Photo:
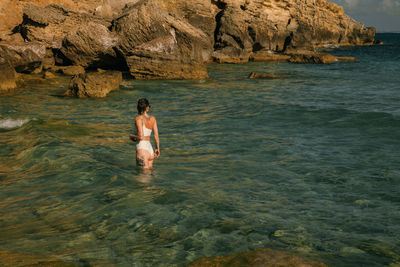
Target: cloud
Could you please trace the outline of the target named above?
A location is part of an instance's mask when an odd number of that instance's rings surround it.
[[[344,0],[346,6],[350,8],[354,8],[355,7],[359,4],[359,0]]]
[[[384,13],[385,13],[396,16],[400,16],[400,0],[382,0],[378,9],[378,10]]]
[[[364,1],[356,0],[328,0],[338,4],[344,7],[345,11],[352,13],[366,13],[373,14],[377,12],[396,16],[400,16],[400,0],[362,0]]]
[[[400,0],[327,0],[337,4],[344,7],[345,13],[351,17],[369,26],[374,26],[380,31],[400,31]]]

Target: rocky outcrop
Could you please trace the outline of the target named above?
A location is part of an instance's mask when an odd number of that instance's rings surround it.
[[[65,94],[67,96],[74,96],[80,98],[84,98],[88,97],[95,98],[102,98],[106,96],[111,91],[119,88],[119,87],[122,82],[122,73],[118,71],[107,71],[105,72],[97,72],[80,74],[73,77],[70,82],[69,89]]]
[[[320,52],[306,51],[298,51],[296,52],[291,54],[291,56],[289,60],[288,61],[292,63],[302,63],[323,64],[328,64],[340,62],[359,62],[356,58],[352,57],[337,57],[330,54]]]
[[[314,52],[317,48],[329,45],[368,45],[374,43],[375,28],[367,28],[345,15],[343,8],[324,0],[214,0],[210,1],[200,0],[104,0],[100,2],[95,0],[76,1],[72,0],[7,0],[8,6],[0,2],[0,15],[5,14],[5,9],[21,13],[19,27],[10,28],[14,21],[4,26],[9,32],[0,32],[0,58],[7,59],[17,72],[31,72],[52,69],[56,66],[76,65],[87,70],[99,68],[127,71],[136,79],[200,79],[207,78],[206,65],[211,61],[222,63],[244,63],[250,61],[285,61],[301,63],[328,63],[354,60]],[[0,16],[0,30],[4,19]],[[26,4],[22,15],[22,4]]]
[[[200,79],[208,77],[205,63],[210,59],[210,55],[212,51],[212,44],[207,35],[201,30],[195,27],[183,19],[171,15],[165,10],[160,5],[159,1],[141,1],[125,10],[124,14],[114,21],[113,31],[119,36],[120,41],[117,49],[125,56],[128,67],[132,76],[138,79]]]
[[[17,87],[16,86],[17,75],[14,69],[8,62],[4,61],[2,62],[0,59],[0,93],[7,92]]]
[[[374,43],[375,28],[367,28],[345,15],[342,8],[330,2],[323,0],[306,1],[302,0],[285,0],[281,1],[267,0],[223,0],[217,2],[220,11],[216,17],[217,25],[215,32],[215,51],[213,56],[217,62],[247,62],[251,54],[260,50],[283,51],[303,49],[312,50],[317,47],[329,44],[348,45],[361,45]]]
[[[41,71],[42,62],[44,58],[46,53],[46,49],[44,45],[34,42],[27,43],[23,42],[18,42],[14,43],[8,42],[0,42],[0,58],[6,61],[18,72],[26,73],[30,73],[34,72]]]
[[[224,256],[218,256],[210,258],[201,258],[189,264],[188,267],[222,267],[235,266],[254,267],[259,266],[278,267],[282,266],[291,267],[326,267],[325,263],[320,263],[310,260],[298,257],[282,251],[278,251],[266,248],[262,248],[252,251],[247,251],[239,254]]]

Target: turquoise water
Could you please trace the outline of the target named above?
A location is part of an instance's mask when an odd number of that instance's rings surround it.
[[[371,47],[342,48],[330,51],[336,55],[357,57],[362,62],[321,65],[251,63],[240,65],[210,65],[209,70],[210,79],[202,81],[141,81],[127,80],[120,90],[112,92],[106,99],[79,99],[58,97],[66,90],[68,80],[60,78],[57,83],[36,83],[13,95],[0,98],[0,249],[18,253],[39,255],[93,266],[182,266],[202,256],[225,255],[262,247],[283,250],[335,266],[386,266],[400,262],[400,34],[382,34],[377,36],[385,44]],[[152,105],[151,113],[157,117],[161,141],[161,157],[156,161],[154,171],[148,174],[135,167],[135,145],[129,141],[128,134],[132,131],[136,102],[139,97],[147,97]],[[264,71],[287,76],[274,80],[247,80],[250,71]]]

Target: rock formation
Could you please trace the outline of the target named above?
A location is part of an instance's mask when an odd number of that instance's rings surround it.
[[[19,0],[5,0],[0,5],[0,13],[5,13],[7,9],[21,13],[17,25],[14,19],[0,27],[0,58],[7,60],[18,72],[31,72],[52,69],[54,64],[60,66],[77,65],[89,70],[98,68],[127,71],[136,79],[202,79],[207,77],[206,65],[212,61],[223,63],[244,63],[250,61],[281,61],[319,63],[328,63],[347,60],[328,55],[309,52],[327,45],[370,45],[374,43],[375,29],[365,27],[344,14],[343,8],[324,0],[195,0],[191,1],[177,0],[104,0],[100,3],[95,0]]]
[[[360,45],[373,43],[375,32],[375,28],[366,28],[360,23],[356,22],[344,14],[343,8],[324,0],[314,0],[310,1],[302,0],[265,1],[261,0],[223,0],[217,2],[221,11],[216,15],[217,26],[215,32],[215,47],[214,58],[219,62],[247,62],[252,53],[262,50],[281,51],[304,49],[312,49],[329,44],[346,45]]]
[[[70,82],[69,89],[65,94],[67,96],[75,96],[79,98],[84,98],[88,97],[97,98],[102,98],[106,96],[109,92],[113,90],[118,89],[122,81],[122,73],[118,71],[108,71],[104,72],[99,72],[85,73],[76,75],[72,78]]]

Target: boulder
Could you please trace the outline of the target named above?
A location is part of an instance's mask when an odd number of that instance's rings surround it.
[[[283,266],[290,267],[327,267],[327,265],[307,259],[301,258],[282,251],[278,251],[266,248],[262,248],[251,251],[247,251],[239,254],[230,255],[226,256],[219,256],[208,258],[206,257],[200,258],[189,264],[188,267],[227,267],[231,266],[256,267],[262,266],[275,267],[279,267]]]
[[[108,28],[111,24],[111,22],[102,18],[84,13],[77,12],[65,7],[53,4],[45,7],[41,7],[30,4],[27,4],[23,10],[23,21],[21,25],[21,33],[25,40],[32,41],[36,41],[43,44],[48,48],[58,49],[61,48],[63,39],[70,33],[76,31],[81,25],[87,25],[91,22],[101,24]]]
[[[28,43],[24,42],[17,42],[13,43],[5,42],[0,42],[0,58],[1,58],[9,62],[11,66],[13,66],[17,72],[27,73],[40,72],[42,66],[42,62],[45,56],[46,52],[45,46],[41,44],[33,42]]]
[[[95,98],[102,98],[106,96],[109,92],[113,90],[118,89],[122,81],[122,73],[118,71],[108,71],[101,73],[95,72],[76,75],[71,79],[69,86],[69,90],[65,92],[65,96],[74,96],[80,98],[84,98],[88,97]]]
[[[161,54],[154,55],[156,54],[143,50],[135,50],[135,52],[127,58],[127,62],[131,75],[136,79],[182,79],[199,80],[208,78],[208,74],[206,64],[191,63],[189,60],[185,61],[177,59],[173,57],[165,56]]]
[[[250,79],[273,79],[285,77],[287,75],[279,74],[272,74],[264,72],[251,72],[249,76],[247,77]]]
[[[141,1],[127,8],[121,16],[114,21],[113,31],[118,35],[120,41],[118,47],[119,51],[125,58],[131,74],[134,78],[141,79],[200,79],[207,78],[206,63],[209,61],[212,50],[212,44],[207,35],[201,30],[195,27],[182,18],[173,16],[164,9],[162,3],[157,0],[151,0],[147,1]]]
[[[106,26],[102,24],[93,22],[89,22],[88,24],[80,25],[78,29],[68,34],[63,41],[60,51],[65,59],[66,59],[74,65],[79,65],[85,67],[95,68],[100,66],[102,67],[119,69],[123,66],[125,66],[124,59],[119,57],[114,49],[117,45],[118,39],[116,35],[108,30]]]
[[[16,86],[17,75],[14,69],[8,62],[0,60],[0,93],[5,92],[7,92],[17,87]]]

